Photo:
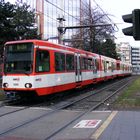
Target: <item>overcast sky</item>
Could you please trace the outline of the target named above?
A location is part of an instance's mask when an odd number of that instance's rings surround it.
[[[130,24],[126,24],[128,23],[123,22],[122,17],[122,15],[129,14],[131,14],[134,9],[140,9],[140,0],[96,0],[97,3],[101,6],[103,10],[109,14],[113,15],[115,16],[110,16],[110,18],[112,18],[115,23],[123,23],[121,24],[117,24],[119,28],[119,30],[116,34],[117,40],[117,42],[123,41],[124,42],[130,42],[130,45],[135,46],[139,46],[140,48],[140,41],[136,41],[131,37],[124,36],[122,32],[122,28],[128,27],[132,25]]]

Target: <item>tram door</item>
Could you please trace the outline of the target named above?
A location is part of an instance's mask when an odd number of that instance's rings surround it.
[[[96,75],[97,73],[97,61],[95,57],[93,57],[93,74]]]
[[[75,67],[76,65],[75,78],[76,82],[81,82],[82,80],[82,74],[81,69],[80,58],[80,54],[79,53],[75,53]]]

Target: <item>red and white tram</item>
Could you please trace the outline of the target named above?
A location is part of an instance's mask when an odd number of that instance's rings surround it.
[[[21,96],[24,95],[37,94],[38,96],[50,94],[75,88],[78,88],[92,83],[96,83],[105,80],[111,79],[120,76],[131,75],[131,65],[122,62],[108,57],[103,56],[93,53],[65,46],[51,43],[46,41],[36,40],[23,40],[19,41],[7,42],[5,46],[5,52],[3,78],[3,83],[2,85],[5,92],[6,93],[16,94]]]

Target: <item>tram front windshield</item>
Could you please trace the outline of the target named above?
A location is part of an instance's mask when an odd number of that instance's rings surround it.
[[[14,44],[8,45],[5,47],[5,51],[4,68],[4,73],[13,73],[11,74],[16,73],[14,74],[18,73],[21,73],[28,74],[32,72],[33,56],[33,44],[31,43],[24,43],[20,44]]]

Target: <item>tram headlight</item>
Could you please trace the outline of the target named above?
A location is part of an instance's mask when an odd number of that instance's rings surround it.
[[[3,87],[6,88],[9,86],[8,83],[3,83]]]
[[[32,84],[30,83],[26,83],[25,86],[27,88],[31,88],[32,86]]]

